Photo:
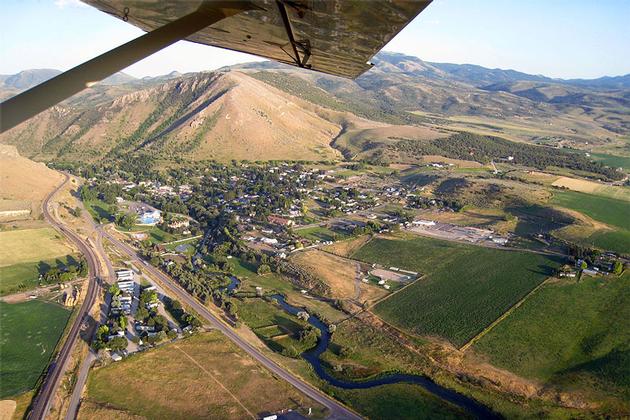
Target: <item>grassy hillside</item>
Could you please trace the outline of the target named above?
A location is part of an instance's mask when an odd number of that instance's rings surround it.
[[[464,344],[491,323],[552,273],[558,262],[551,258],[533,253],[515,252],[458,244],[427,238],[403,239],[389,239],[377,238],[366,245],[353,255],[359,259],[421,272],[428,275],[375,306],[374,311],[385,320],[417,334],[442,336],[458,346]]]
[[[0,352],[2,359],[0,366],[0,399],[32,389],[48,363],[53,351],[68,320],[71,312],[58,305],[35,300],[16,304],[8,304],[0,301],[0,311],[2,318],[2,327],[0,343]]]
[[[630,402],[630,325],[627,321],[630,317],[630,274],[620,278],[585,278],[578,282],[562,282],[544,285],[520,307],[473,346],[474,350],[485,355],[492,363],[526,377],[549,383],[561,384],[571,388],[600,389]]]

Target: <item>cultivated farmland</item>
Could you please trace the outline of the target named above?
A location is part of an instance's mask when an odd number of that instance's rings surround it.
[[[45,368],[60,337],[70,315],[69,311],[58,305],[36,300],[15,304],[0,303],[0,317],[2,327],[0,334],[0,352],[2,359],[0,366],[0,399],[32,389]]]
[[[461,346],[481,331],[548,277],[559,263],[552,258],[534,253],[516,252],[459,244],[428,238],[405,239],[401,238],[376,238],[355,253],[355,257],[362,260],[381,264],[387,267],[394,266],[427,274],[426,278],[420,279],[400,292],[378,304],[373,310],[387,321],[417,334],[440,336],[446,338],[456,345]]]
[[[288,408],[306,410],[311,406],[315,415],[321,415],[323,408],[304,396],[286,382],[278,380],[217,331],[202,334],[127,358],[123,361],[92,371],[88,382],[87,401],[93,406],[106,406],[111,409],[124,410],[120,414],[138,415],[146,418],[165,419],[215,418],[227,419],[260,418],[268,413]],[[90,404],[83,412],[83,404],[78,418],[91,418]]]
[[[620,278],[612,276],[604,278],[584,278],[579,282],[557,282],[546,284],[536,292],[523,304],[473,346],[473,350],[483,354],[494,364],[526,377],[553,384],[568,384],[573,387],[602,389],[602,393],[611,393],[630,402],[630,297],[630,274]],[[627,403],[626,410],[630,409]]]
[[[623,229],[630,230],[630,203],[626,201],[605,197],[570,191],[556,191],[553,196],[552,203],[564,207],[581,212],[594,219],[613,226],[619,227]]]

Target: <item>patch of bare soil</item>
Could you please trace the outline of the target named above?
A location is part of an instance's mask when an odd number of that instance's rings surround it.
[[[9,420],[12,418],[17,406],[16,401],[12,400],[1,400],[0,403],[0,420]]]
[[[356,251],[368,242],[372,237],[365,235],[359,237],[343,241],[335,242],[334,244],[323,247],[322,249],[333,254],[338,255],[344,257],[349,257]]]
[[[316,250],[297,253],[292,257],[292,262],[302,267],[327,283],[330,287],[335,298],[342,299],[352,299],[355,295],[355,281],[357,274],[356,263],[328,253]]]

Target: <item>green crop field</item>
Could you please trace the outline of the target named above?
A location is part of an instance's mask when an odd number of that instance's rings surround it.
[[[525,252],[515,252],[454,243],[434,239],[418,237],[414,239],[393,239],[377,238],[368,243],[353,255],[358,259],[381,264],[387,267],[394,266],[427,274],[426,278],[422,278],[398,293],[378,304],[374,311],[387,321],[417,334],[441,336],[448,339],[457,346],[461,346],[495,320],[550,275],[560,262],[546,256]]]
[[[39,285],[39,276],[52,267],[62,267],[70,265],[78,265],[78,258],[70,255],[66,256],[44,261],[20,263],[4,267],[0,267],[0,296],[11,293],[28,290],[32,289]]]
[[[609,250],[623,254],[630,254],[630,231],[628,230],[619,229],[615,231],[604,231],[596,232],[586,239],[582,241],[585,245],[594,246],[602,249]]]
[[[27,262],[34,262],[42,260],[48,260],[67,255],[74,251],[65,242],[60,234],[51,228],[39,228],[37,229],[27,229],[6,231],[0,232],[0,267],[4,267]]]
[[[31,389],[35,386],[38,379],[46,367],[54,349],[63,331],[71,312],[58,305],[36,300],[15,304],[0,303],[1,330],[0,335],[0,352],[2,359],[0,366],[0,398],[15,395]]]
[[[613,389],[628,402],[630,398],[630,299],[630,273],[620,278],[612,276],[604,278],[585,278],[578,282],[564,282],[547,284],[537,291],[523,304],[473,346],[474,350],[485,355],[494,364],[526,377],[550,383],[560,383],[589,388]]]
[[[581,212],[594,219],[607,224],[625,229],[630,230],[630,202],[607,197],[598,196],[571,191],[555,191],[552,203],[564,207]]]
[[[595,160],[599,161],[608,166],[618,168],[620,167],[626,170],[630,170],[630,157],[622,156],[618,156],[607,154],[595,153],[590,156]]]
[[[295,232],[300,236],[313,241],[317,240],[322,241],[330,241],[341,240],[347,238],[348,236],[347,234],[329,229],[325,227],[317,226],[308,228],[296,230]]]

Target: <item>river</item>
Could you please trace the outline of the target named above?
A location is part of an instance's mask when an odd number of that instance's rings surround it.
[[[308,323],[320,331],[320,337],[316,346],[301,355],[313,368],[318,377],[336,387],[344,389],[366,389],[383,385],[402,383],[406,383],[418,385],[431,394],[460,408],[479,419],[498,419],[503,418],[485,406],[462,394],[441,386],[425,376],[419,375],[394,373],[363,381],[353,381],[341,380],[330,375],[322,364],[320,357],[327,349],[333,335],[328,331],[328,326],[315,316],[309,316]],[[275,294],[271,296],[287,313],[294,315],[304,310],[287,303],[283,295]],[[232,276],[231,281],[226,289],[230,294],[240,283],[236,277]]]

